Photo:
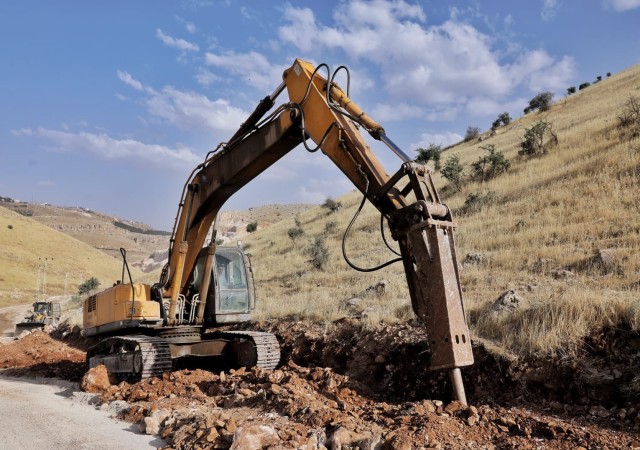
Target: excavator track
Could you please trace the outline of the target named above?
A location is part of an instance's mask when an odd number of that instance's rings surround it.
[[[251,367],[258,367],[268,369],[273,369],[280,363],[280,345],[275,335],[266,332],[248,331],[226,331],[222,332],[215,332],[211,335],[203,337],[206,339],[212,338],[216,339],[221,338],[230,340],[237,343],[251,343],[252,352],[239,352],[238,358],[240,366]]]
[[[106,338],[102,341],[87,351],[87,364],[89,369],[103,363],[109,372],[123,376],[143,379],[153,377],[161,377],[164,372],[172,370],[172,362],[169,344],[165,339],[141,335]]]

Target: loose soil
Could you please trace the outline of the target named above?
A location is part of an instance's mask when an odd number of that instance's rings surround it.
[[[581,354],[572,357],[514,361],[492,355],[481,345],[474,345],[476,364],[463,370],[470,407],[452,401],[447,373],[427,371],[429,353],[424,330],[417,324],[384,325],[370,330],[355,318],[324,325],[289,320],[244,326],[274,332],[282,342],[283,356],[278,370],[244,369],[219,373],[201,369],[177,371],[131,384],[125,382],[105,388],[100,397],[102,403],[126,401],[130,407],[121,413],[123,419],[145,426],[158,418],[157,432],[173,448],[249,448],[237,444],[248,435],[263,448],[380,448],[399,449],[422,448],[549,448],[553,449],[640,448],[639,428],[640,388],[637,377],[640,367],[640,336],[631,330],[612,328],[592,334],[584,343]],[[10,368],[11,375],[37,375],[78,381],[85,372],[84,350],[89,343],[80,337],[77,329],[64,335],[61,329],[51,335],[39,331],[0,347],[0,367]]]

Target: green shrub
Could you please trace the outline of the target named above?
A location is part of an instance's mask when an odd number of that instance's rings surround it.
[[[333,199],[329,197],[325,201],[321,206],[324,208],[328,209],[330,213],[336,212],[337,211],[342,207],[342,203],[334,200]]]
[[[478,212],[485,206],[489,205],[495,201],[495,194],[493,191],[489,191],[485,194],[477,193],[469,193],[465,201],[462,213],[466,214]]]
[[[255,221],[250,223],[246,225],[246,231],[250,233],[255,232],[258,228],[258,223],[259,222]]]
[[[510,162],[505,157],[503,153],[496,151],[494,143],[483,146],[479,146],[480,149],[485,150],[486,154],[482,156],[475,162],[471,165],[474,176],[482,181],[493,178],[500,173],[506,172],[510,167]]]
[[[576,87],[574,86],[570,86],[572,87],[567,88],[567,94],[570,95],[575,93],[576,91]]]
[[[324,231],[324,235],[328,235],[337,230],[338,226],[338,223],[335,221],[330,221],[325,224]]]
[[[83,295],[91,292],[99,287],[100,283],[100,282],[97,278],[93,277],[91,277],[79,285],[78,289],[78,293],[79,295]]]
[[[304,235],[304,230],[300,227],[298,226],[290,228],[287,232],[288,236],[292,241],[295,245],[297,239]]]
[[[308,250],[308,253],[311,259],[309,261],[313,267],[319,270],[324,270],[329,259],[329,250],[325,242],[325,238],[322,236],[320,236],[315,238],[314,242]]]
[[[531,128],[526,129],[523,140],[520,144],[521,148],[518,152],[519,155],[524,156],[533,156],[547,153],[550,148],[555,147],[558,143],[558,138],[556,134],[553,130],[552,123],[543,119],[534,124]]]
[[[419,148],[416,150],[419,155],[415,158],[415,162],[425,165],[432,160],[434,161],[435,170],[440,170],[441,166],[440,162],[441,158],[442,146],[434,144],[429,144],[428,148]]]
[[[460,157],[457,153],[448,157],[443,168],[440,171],[441,175],[451,183],[457,190],[461,190],[463,171],[464,173],[464,168],[460,161]]]

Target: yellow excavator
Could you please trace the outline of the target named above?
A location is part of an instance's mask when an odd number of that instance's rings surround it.
[[[291,67],[284,71],[282,84],[269,96],[265,97],[232,137],[207,154],[204,161],[193,170],[184,186],[170,241],[169,258],[158,283],[153,286],[125,281],[126,254],[123,250],[123,278],[112,287],[88,298],[84,304],[84,330],[86,335],[105,337],[87,352],[88,367],[104,364],[111,373],[137,378],[161,375],[182,358],[226,357],[239,366],[275,368],[281,358],[277,338],[269,333],[245,331],[216,331],[219,326],[249,321],[255,304],[255,293],[250,262],[240,248],[216,247],[215,234],[207,243],[207,237],[223,204],[237,191],[301,143],[310,153],[319,150],[331,159],[367,200],[377,208],[399,247],[398,257],[380,267],[361,269],[345,259],[354,270],[373,271],[394,262],[403,262],[414,312],[426,325],[431,352],[430,369],[449,369],[455,396],[462,404],[466,402],[460,367],[473,364],[471,341],[465,318],[454,240],[455,225],[449,208],[441,202],[428,167],[416,163],[386,135],[385,130],[361,110],[349,97],[349,70],[342,66],[332,73],[326,64],[314,65],[297,58]],[[390,176],[366,143],[360,129],[366,130],[373,138],[386,144],[402,161],[398,171]],[[346,93],[334,80],[341,70],[347,77]],[[276,98],[286,90],[289,100],[276,106]]]

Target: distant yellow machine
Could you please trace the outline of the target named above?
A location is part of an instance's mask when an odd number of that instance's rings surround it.
[[[249,321],[255,298],[251,266],[248,257],[238,248],[215,246],[215,235],[207,245],[207,236],[222,206],[232,195],[299,144],[311,152],[321,149],[365,196],[381,213],[400,249],[399,257],[381,267],[361,269],[346,260],[352,268],[367,271],[375,270],[394,262],[403,262],[414,312],[426,324],[432,353],[430,369],[451,369],[452,382],[459,400],[466,402],[459,368],[473,363],[469,331],[465,320],[453,234],[455,228],[449,208],[441,202],[428,167],[413,162],[386,134],[385,130],[362,111],[334,81],[337,72],[347,68],[341,67],[332,74],[325,63],[315,68],[309,63],[298,59],[283,73],[283,82],[271,95],[264,98],[231,139],[206,155],[204,162],[194,169],[184,186],[169,247],[169,260],[157,284],[151,286],[130,282],[125,284],[124,270],[127,266],[124,252],[123,275],[120,284],[87,299],[84,306],[84,329],[87,336],[105,336],[104,340],[87,352],[89,367],[104,363],[110,372],[133,377],[160,375],[179,359],[223,356],[239,365],[273,368],[279,363],[280,351],[276,337],[268,333],[215,331],[222,325]],[[404,161],[399,170],[390,177],[360,134],[360,128],[385,144]],[[274,108],[276,99],[286,88],[289,100]],[[319,75],[322,70],[327,72],[326,78]],[[308,143],[309,139],[316,143],[312,148]],[[285,302],[285,298],[270,300]]]
[[[42,329],[47,325],[57,325],[59,320],[61,317],[61,306],[59,303],[49,302],[36,302],[32,304],[33,309],[32,312],[25,317],[23,321],[17,324],[14,332],[14,336],[19,336],[22,332],[27,330]]]

